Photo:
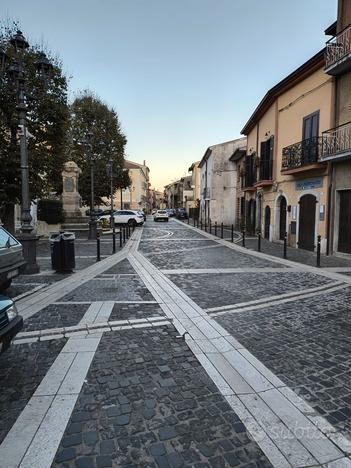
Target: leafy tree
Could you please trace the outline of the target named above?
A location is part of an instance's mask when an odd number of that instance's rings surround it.
[[[30,184],[30,194],[32,199],[44,197],[53,191],[60,191],[62,183],[61,173],[65,159],[65,146],[69,115],[67,103],[67,80],[62,71],[61,63],[49,52],[45,52],[53,66],[49,81],[45,82],[36,74],[35,63],[42,49],[35,45],[22,53],[22,61],[26,76],[25,89],[28,111],[27,115],[28,129],[33,137],[28,139],[28,149]],[[0,216],[6,226],[13,232],[13,206],[21,200],[20,156],[18,132],[17,89],[5,66],[0,73],[0,211]],[[7,29],[3,25],[0,29],[0,45],[8,55],[11,62],[14,56],[14,51],[9,41],[15,31],[15,26]]]
[[[94,182],[95,204],[102,204],[102,197],[110,197],[110,179],[108,175],[108,165],[112,160],[113,182],[113,189],[129,187],[130,183],[128,173],[123,170],[124,162],[124,150],[127,140],[121,129],[118,116],[115,110],[109,107],[89,91],[85,91],[75,99],[71,106],[69,158],[75,161],[82,171],[79,181],[79,191],[84,203],[90,205],[90,186],[91,182],[90,169],[90,156],[92,157],[94,166]]]

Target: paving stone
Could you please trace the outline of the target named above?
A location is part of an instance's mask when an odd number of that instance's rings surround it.
[[[38,312],[29,318],[25,320],[23,331],[28,332],[26,331],[42,330],[46,329],[67,327],[76,325],[80,322],[88,308],[90,304],[72,304],[68,306],[59,304],[51,304]]]
[[[76,459],[75,464],[76,468],[95,468],[95,466],[94,459],[91,457],[81,457]]]
[[[234,414],[185,343],[176,339],[177,332],[172,325],[159,329],[141,329],[113,332],[103,335],[67,428],[72,424],[82,423],[83,442],[78,455],[89,457],[94,454],[96,466],[99,455],[111,457],[113,466],[144,468],[166,466],[171,468],[197,465],[210,466],[208,459],[224,455],[229,450],[235,453],[243,448],[253,454],[252,461],[257,468],[260,461],[267,460],[256,444],[248,437],[237,447],[233,445],[229,447],[218,444],[225,438],[238,440],[241,435],[234,426],[240,422],[237,416],[226,419],[222,416],[229,413]],[[115,416],[108,417],[108,411],[118,405],[131,412]],[[200,445],[213,447],[213,456],[205,456],[199,449]],[[214,416],[208,411],[208,407],[215,407],[221,420],[213,424]],[[176,384],[169,387],[160,387],[165,375]],[[187,410],[176,409],[179,402],[187,402]],[[127,383],[117,388],[111,388],[110,382]],[[53,468],[66,468],[64,464],[54,462]],[[95,396],[94,403],[86,398],[90,394]],[[69,434],[65,434],[57,452],[63,449],[62,442]],[[144,362],[135,363],[138,357],[144,357]],[[184,362],[190,365],[186,368],[182,367]],[[190,398],[184,399],[182,394]]]
[[[70,435],[64,438],[63,437],[62,444],[65,447],[69,447],[78,445],[82,443],[82,435],[83,434],[80,433],[76,434]]]
[[[151,445],[149,449],[151,454],[154,456],[160,456],[165,454],[166,453],[166,449],[164,444],[163,443],[159,443],[157,444]]]
[[[28,402],[67,341],[65,338],[56,340],[23,344],[10,347],[6,352],[1,355],[0,364],[0,412],[1,416],[0,433],[0,444]]]
[[[56,463],[60,463],[68,461],[74,459],[76,455],[76,452],[74,448],[64,448],[57,453],[55,460]]]
[[[351,347],[350,334],[351,312],[349,304],[351,303],[351,287],[347,289],[329,293],[317,298],[313,297],[261,309],[257,311],[249,311],[221,316],[216,320],[270,370],[332,424],[347,435],[351,437],[351,415],[343,411],[344,407],[349,408],[351,403]]]
[[[99,468],[105,468],[112,467],[112,460],[109,456],[105,456],[101,455],[96,457],[96,467]]]

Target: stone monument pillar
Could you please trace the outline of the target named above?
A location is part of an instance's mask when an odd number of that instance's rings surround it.
[[[81,217],[81,212],[79,208],[81,207],[81,197],[78,191],[78,180],[81,173],[80,169],[75,162],[69,161],[64,164],[64,169],[62,172],[63,181],[63,185],[62,200],[64,213],[66,220],[73,219]]]

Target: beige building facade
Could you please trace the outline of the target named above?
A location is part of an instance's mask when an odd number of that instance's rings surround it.
[[[115,196],[115,206],[121,209],[141,210],[150,211],[149,200],[149,184],[150,172],[145,161],[141,164],[126,160],[124,166],[128,170],[131,182],[131,185],[127,188],[122,190],[117,190]]]
[[[283,240],[286,234],[289,246],[312,250],[316,249],[318,236],[321,236],[322,252],[327,250],[327,213],[329,173],[327,163],[321,161],[322,147],[322,133],[330,127],[332,119],[333,80],[324,73],[324,51],[322,50],[270,90],[263,99],[241,132],[247,136],[247,151],[242,168],[242,186],[245,193],[245,213],[246,229],[253,233],[259,230],[267,239],[275,241]]]
[[[333,110],[331,126],[323,135],[323,151],[322,160],[329,163],[331,167],[331,174],[328,233],[329,232],[328,252],[351,256],[351,4],[350,0],[339,0],[337,21],[325,31],[327,35],[334,36],[326,43],[325,66],[325,73],[334,81]]]

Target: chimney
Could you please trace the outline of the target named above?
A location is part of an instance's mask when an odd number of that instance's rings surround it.
[[[144,166],[146,166],[146,160],[144,160],[143,163]]]

